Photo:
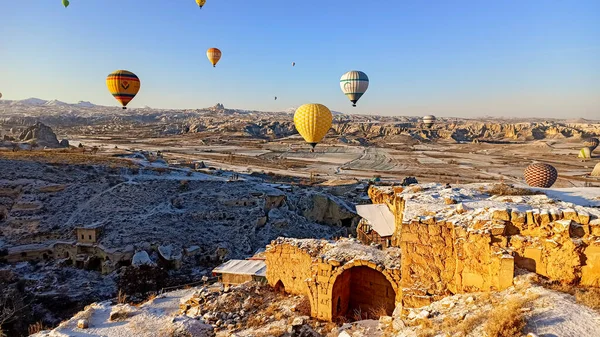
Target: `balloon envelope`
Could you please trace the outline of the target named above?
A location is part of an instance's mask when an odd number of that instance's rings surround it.
[[[2,93],[0,93],[0,98],[2,98]]]
[[[294,115],[294,126],[307,143],[308,143],[314,148],[325,136],[331,127],[332,121],[332,115],[330,110],[325,106],[321,104],[304,104],[297,109]]]
[[[348,98],[352,103],[355,108],[357,102],[362,96],[368,88],[369,83],[369,79],[365,73],[361,71],[357,71],[353,70],[346,73],[341,77],[340,82],[340,86],[342,91]]]
[[[557,170],[551,165],[543,163],[535,163],[530,165],[525,169],[524,174],[525,179],[528,185],[534,187],[550,188],[556,181],[558,176]]]
[[[207,56],[214,68],[222,56],[221,51],[217,48],[211,48],[207,50]]]
[[[295,66],[295,62],[292,62],[292,66]]]
[[[436,120],[436,117],[432,115],[428,115],[424,117],[423,118],[423,122],[425,126],[429,128],[433,125]]]
[[[198,5],[201,9],[204,4],[205,6],[206,0],[196,0],[197,5]]]
[[[585,147],[581,149],[578,155],[578,158],[585,159],[589,159],[593,156],[591,156],[592,151],[590,147]]]
[[[67,0],[62,0],[62,3],[65,8],[69,6],[70,2]]]
[[[106,82],[108,89],[115,99],[121,103],[124,109],[129,102],[135,97],[138,92],[140,88],[140,81],[138,77],[131,72],[124,70],[118,70],[113,72],[107,76]]]

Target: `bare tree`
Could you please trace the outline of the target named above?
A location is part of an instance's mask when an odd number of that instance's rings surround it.
[[[0,337],[4,337],[2,327],[7,324],[15,321],[20,318],[21,311],[23,311],[28,305],[24,303],[24,298],[23,294],[18,291],[18,289],[12,288],[3,292],[0,296]]]

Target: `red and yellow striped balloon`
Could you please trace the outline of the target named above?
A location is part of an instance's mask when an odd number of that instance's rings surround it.
[[[133,73],[125,70],[117,70],[108,75],[106,82],[108,89],[115,99],[121,103],[124,109],[126,109],[126,105],[135,97],[138,92],[140,88],[140,81],[138,77]]]

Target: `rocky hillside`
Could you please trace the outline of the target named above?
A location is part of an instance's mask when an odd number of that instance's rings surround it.
[[[45,104],[31,104],[7,101],[0,103],[0,124],[7,128],[12,127],[16,130],[32,124],[39,120],[66,134],[98,134],[133,130],[141,136],[160,136],[182,134],[210,134],[274,140],[297,134],[293,124],[293,116],[289,111],[279,112],[267,112],[228,108],[219,103],[212,107],[202,109],[168,110],[143,108],[124,110],[113,107],[105,107],[87,104]],[[363,144],[394,141],[399,136],[421,141],[442,139],[461,142],[477,140],[488,141],[519,141],[562,138],[577,140],[588,137],[600,135],[600,122],[587,120],[527,119],[481,119],[439,118],[436,124],[430,129],[424,128],[419,117],[364,115],[355,115],[336,113],[329,136]]]
[[[236,181],[230,181],[227,173],[208,174],[159,168],[155,169],[124,170],[93,166],[71,166],[61,167],[32,162],[0,160],[3,175],[0,184],[0,248],[40,242],[47,238],[58,240],[72,240],[74,227],[100,224],[104,229],[99,243],[110,249],[130,246],[141,250],[157,244],[164,245],[172,244],[179,250],[200,245],[208,258],[218,250],[223,258],[244,258],[278,236],[305,237],[345,236],[358,221],[352,205],[323,191],[263,183],[262,179],[245,176]]]

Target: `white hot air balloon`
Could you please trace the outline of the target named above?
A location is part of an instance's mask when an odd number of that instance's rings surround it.
[[[348,98],[353,104],[353,107],[356,107],[357,102],[363,95],[366,91],[368,87],[369,83],[369,79],[365,73],[361,71],[357,71],[353,70],[346,73],[341,77],[340,82],[340,86],[342,91]]]

